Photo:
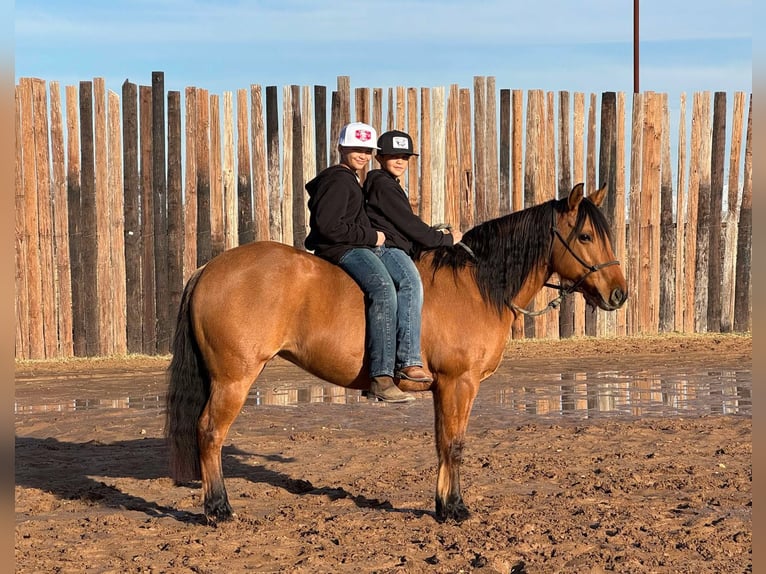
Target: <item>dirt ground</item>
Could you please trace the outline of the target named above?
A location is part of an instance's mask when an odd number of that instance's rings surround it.
[[[168,477],[161,405],[93,406],[116,390],[129,389],[161,402],[167,358],[131,357],[96,361],[28,362],[16,364],[15,469],[15,560],[17,573],[237,573],[241,572],[352,573],[688,573],[699,574],[752,572],[752,442],[750,414],[643,416],[543,417],[476,404],[468,430],[461,481],[471,517],[461,523],[438,523],[434,517],[435,459],[431,394],[422,392],[411,406],[362,401],[246,406],[231,430],[224,451],[224,471],[236,521],[212,527],[202,517],[199,484],[176,488]],[[712,370],[751,368],[751,336],[709,336],[513,342],[502,367],[485,385],[497,379],[515,386],[547,369],[608,369],[616,373],[652,369],[670,374],[694,367]],[[264,389],[311,378],[287,363],[274,363],[255,385]],[[40,404],[38,409],[18,409],[23,404]]]

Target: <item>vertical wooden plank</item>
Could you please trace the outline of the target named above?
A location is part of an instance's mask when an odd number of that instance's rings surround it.
[[[738,229],[740,159],[742,154],[742,138],[745,96],[744,92],[735,92],[732,113],[731,143],[730,148],[727,207],[725,219],[724,252],[722,291],[721,332],[728,332],[733,329],[734,311],[734,292],[736,265],[736,246]]]
[[[22,106],[23,172],[25,225],[27,242],[25,255],[27,275],[27,296],[29,312],[29,359],[43,359],[45,355],[42,290],[42,265],[40,259],[40,245],[36,156],[35,147],[33,81],[31,78],[22,78],[19,87]]]
[[[355,91],[355,121],[370,124],[370,108],[369,89],[365,88],[357,88]],[[374,169],[377,165],[373,154],[366,166],[361,169],[358,173],[362,185],[369,170]],[[381,132],[376,130],[379,137]]]
[[[24,113],[23,104],[25,88],[23,80],[15,89],[15,298],[14,296],[16,325],[15,334],[15,357],[19,359],[31,359],[30,348],[30,329],[28,283],[27,249],[28,237],[26,225],[26,211],[25,176],[24,163],[25,125],[22,119]]]
[[[628,329],[628,335],[641,334],[642,328],[640,320],[641,312],[640,294],[643,290],[640,280],[641,258],[641,223],[640,219],[642,198],[641,191],[641,175],[642,151],[644,111],[644,95],[640,93],[634,93],[632,103],[630,177],[629,218],[629,236],[626,263],[627,278],[629,293],[633,295],[629,306]]]
[[[196,142],[199,128],[197,124],[198,108],[197,97],[198,89],[188,86],[185,90],[185,157],[184,208],[184,282],[186,282],[198,266],[197,228],[198,224],[198,204],[197,191],[198,179]]]
[[[224,251],[224,204],[223,193],[222,150],[220,98],[217,94],[210,94],[209,130],[210,138],[210,223],[211,259]]]
[[[462,87],[459,92],[460,104],[459,114],[460,130],[460,139],[459,143],[460,153],[460,193],[461,197],[460,206],[460,222],[461,230],[466,231],[472,228],[475,223],[475,208],[473,178],[473,157],[471,133],[472,121],[472,116],[470,90]]]
[[[123,150],[123,205],[125,237],[125,268],[126,310],[143,309],[143,295],[141,275],[142,263],[142,232],[140,222],[140,200],[138,130],[138,92],[136,84],[126,81],[122,85],[122,111],[123,115],[122,128]],[[143,338],[142,313],[130,312],[126,318],[126,344],[128,353],[143,353]]]
[[[251,172],[253,167],[251,163],[249,130],[250,126],[247,89],[238,89],[236,110],[237,116],[237,214],[238,221],[237,226],[238,231],[237,244],[251,243],[255,238],[253,206],[253,196]]]
[[[280,171],[279,122],[277,86],[266,86],[266,137],[268,184],[269,240],[282,241],[281,185]]]
[[[69,236],[64,130],[59,82],[49,82],[51,119],[50,125],[51,137],[52,183],[52,196],[54,208],[54,218],[53,223],[54,233],[53,244],[54,248],[55,290],[56,300],[58,341],[57,356],[70,358],[73,354],[71,276],[69,254]],[[17,171],[17,178],[23,175]]]
[[[169,300],[167,217],[166,147],[165,118],[165,102],[164,73],[159,71],[153,71],[152,76],[152,169],[154,200],[154,249],[156,284],[157,342],[157,353],[166,354],[170,350],[171,312],[168,304]]]
[[[429,88],[421,88],[421,124],[422,128],[421,137],[421,149],[420,160],[421,172],[420,176],[421,186],[421,199],[419,207],[419,215],[429,226],[432,222],[431,215],[431,196],[432,192],[431,177],[431,163],[432,159],[431,152],[431,96]]]
[[[292,220],[293,224],[292,235],[292,244],[302,248],[307,232],[306,208],[307,202],[305,196],[303,168],[303,122],[300,97],[300,85],[290,85],[291,94],[292,136],[292,181],[291,185],[292,199]]]
[[[73,351],[75,356],[86,356],[85,303],[82,257],[81,157],[79,114],[79,90],[77,86],[66,86],[67,125],[67,203],[69,230],[69,252],[72,294]]]
[[[407,88],[407,126],[406,131],[412,139],[414,147],[419,140],[419,111],[417,99],[418,93],[416,88]],[[417,213],[420,195],[419,184],[419,156],[411,156],[408,169],[406,176],[408,184],[407,189],[410,206],[414,213]],[[420,149],[416,146],[415,151],[420,154]]]
[[[212,258],[211,222],[211,146],[209,137],[210,125],[210,96],[208,90],[200,88],[196,91],[197,113],[195,144],[197,175],[197,240],[197,266],[202,266]]]
[[[316,160],[316,172],[319,173],[328,167],[328,138],[326,121],[327,111],[326,86],[314,86],[314,101],[315,103],[314,112]]]
[[[686,129],[686,94],[681,92],[679,104],[679,119],[677,181],[676,208],[676,234],[675,279],[675,291],[674,330],[678,332],[684,332],[684,311],[686,294],[685,285],[686,252],[684,238],[686,223],[686,157],[687,144]]]
[[[101,302],[99,297],[97,279],[97,212],[95,178],[93,91],[93,81],[81,81],[80,86],[80,129],[81,151],[81,201],[82,213],[81,242],[84,289],[84,298],[86,349],[86,356],[98,356],[100,349],[100,329],[99,314]]]
[[[231,249],[239,244],[239,220],[238,215],[237,188],[235,184],[234,157],[234,124],[233,93],[226,90],[223,94],[223,115],[224,119],[223,128],[223,165],[222,180],[223,186],[224,238],[224,249]]]
[[[302,198],[304,214],[304,239],[308,232],[309,213],[307,197],[305,189],[305,183],[311,180],[317,175],[314,127],[312,120],[314,116],[313,104],[311,96],[311,92],[309,86],[303,86],[301,89],[302,93],[301,106],[303,122],[302,123],[302,136],[303,170],[302,181],[298,182],[296,189],[299,189]],[[303,248],[303,240],[298,246]]]
[[[474,76],[474,185],[474,190],[476,210],[476,220],[479,224],[490,219],[488,206],[486,176],[485,172],[486,162],[486,90],[486,78],[482,76]]]
[[[382,88],[373,88],[372,93],[372,125],[378,134],[383,133],[382,125],[383,103],[383,92]],[[337,134],[336,139],[333,143],[337,142]]]
[[[55,357],[58,353],[58,338],[56,299],[54,287],[53,204],[51,192],[50,160],[49,147],[48,101],[45,81],[40,79],[32,79],[32,85],[35,168],[35,175],[37,182],[37,198],[40,270],[41,274],[41,306],[42,314],[31,319],[43,321],[43,335],[44,357],[48,358]]]
[[[653,334],[658,331],[659,317],[659,285],[657,280],[659,273],[659,189],[661,126],[658,113],[660,100],[659,95],[648,91],[645,95],[645,109],[643,131],[641,203],[640,221],[641,225],[641,243],[642,249],[639,281],[646,296],[641,298],[641,322],[645,333]]]
[[[556,198],[556,151],[555,110],[554,93],[549,91],[546,95],[545,106],[545,114],[543,130],[543,145],[541,152],[544,158],[543,174],[544,182],[541,188],[540,203]],[[559,309],[553,309],[541,316],[541,323],[545,338],[559,338]],[[543,306],[547,306],[548,302],[552,297],[550,290],[542,295]],[[559,279],[556,274],[551,278],[558,283]]]
[[[143,321],[142,329],[143,353],[153,355],[157,352],[156,325],[156,278],[155,269],[153,225],[154,202],[152,168],[152,138],[153,134],[152,125],[152,88],[147,86],[139,86],[139,97],[140,155],[139,160],[141,183],[141,232],[142,258]]]
[[[180,305],[184,286],[184,213],[182,179],[182,142],[181,115],[181,99],[180,92],[171,90],[167,95],[167,138],[168,142],[167,151],[167,193],[168,207],[167,211],[168,249],[168,280],[169,284],[168,309],[169,336],[171,341],[175,331],[177,309]]]
[[[611,228],[614,229],[616,205],[616,164],[617,160],[616,123],[616,92],[609,91],[601,93],[601,108],[598,176],[597,187],[607,186],[608,190],[601,208],[607,219]],[[616,335],[616,316],[613,312],[597,310],[595,314],[597,335],[603,337]],[[588,191],[595,191],[595,188]]]
[[[497,118],[497,98],[496,81],[494,76],[488,76],[486,80],[485,97],[485,118],[484,123],[485,145],[485,157],[484,179],[486,195],[487,214],[489,218],[496,218],[500,215],[499,203],[498,163]]]
[[[350,102],[350,76],[337,76],[336,88],[337,106],[335,109],[337,114],[335,123],[332,127],[331,165],[335,165],[339,163],[339,155],[337,145],[341,128],[351,121]]]
[[[523,104],[524,95],[522,90],[516,89],[512,91],[512,106],[513,112],[511,141],[512,139],[511,158],[511,173],[512,187],[511,210],[515,212],[524,208],[523,165],[524,160],[523,153],[523,143],[524,139],[523,124],[524,115]]]
[[[556,196],[560,199],[567,198],[572,188],[570,150],[570,135],[569,131],[570,121],[570,104],[569,91],[559,91],[558,132],[559,150],[558,159],[559,167],[557,185],[558,192]],[[561,338],[571,338],[574,333],[574,298],[570,296],[563,299],[559,309],[559,333]]]
[[[457,84],[452,84],[449,89],[447,104],[447,113],[445,129],[445,186],[444,221],[459,229],[461,221],[459,155],[458,143],[459,135],[459,88]]]
[[[616,131],[616,157],[615,168],[616,172],[615,189],[615,216],[613,224],[613,237],[614,243],[613,248],[616,257],[624,265],[626,252],[626,204],[625,159],[626,155],[625,144],[626,140],[625,125],[625,92],[618,92],[617,96]],[[627,311],[625,305],[622,308],[614,312],[616,317],[616,336],[625,336],[627,332]]]
[[[752,94],[750,94],[745,146],[742,199],[740,207],[736,263],[735,303],[734,312],[734,330],[738,332],[752,331],[752,285],[751,281],[752,231]]]
[[[573,173],[572,186],[581,183],[585,183],[584,171],[585,161],[585,104],[584,93],[575,91],[573,101]],[[585,333],[585,304],[584,299],[581,294],[575,294],[573,300],[573,313],[574,317],[573,332],[573,336],[583,336]]]
[[[432,183],[431,202],[431,221],[435,223],[441,223],[445,221],[445,135],[445,87],[435,87],[431,89],[432,97],[432,104],[431,147],[432,151],[431,158],[431,179]]]
[[[396,129],[400,131],[406,131],[406,126],[405,122],[406,116],[406,105],[405,88],[402,86],[396,86]]]
[[[282,242],[289,245],[293,245],[293,220],[292,216],[293,200],[292,186],[293,156],[293,139],[292,94],[290,86],[283,86],[283,120],[282,124],[283,132],[282,181],[282,193],[281,214],[282,228],[280,233]]]
[[[250,88],[251,112],[251,133],[252,153],[253,189],[254,241],[261,241],[268,240],[270,236],[270,212],[271,214],[269,191],[271,187],[272,167],[267,163],[266,142],[267,133],[264,128],[263,112],[262,89],[260,85],[254,84]]]
[[[105,82],[103,78],[94,78],[93,83],[94,117],[95,143],[94,149],[95,159],[96,240],[97,280],[100,333],[98,355],[107,356],[114,353],[114,341],[111,326],[114,312],[112,295],[113,287],[110,280],[112,263],[110,258],[111,242],[109,224],[110,192],[108,183],[107,130]]]
[[[697,160],[699,167],[699,188],[697,208],[697,223],[695,273],[694,326],[695,332],[708,332],[707,309],[709,301],[708,292],[708,275],[710,271],[710,242],[709,227],[711,223],[711,190],[712,130],[710,118],[711,93],[706,91],[701,94],[700,123],[700,146]]]
[[[724,169],[726,145],[726,118],[727,110],[726,93],[718,90],[714,95],[713,126],[711,156],[711,179],[709,240],[709,266],[707,280],[708,299],[707,312],[707,330],[713,332],[721,332],[722,297],[721,288],[723,279],[722,254],[722,232],[721,228],[722,214],[722,201],[724,190]]]
[[[684,277],[684,308],[683,313],[684,319],[683,332],[692,334],[695,330],[695,301],[696,295],[695,278],[697,235],[698,203],[700,183],[700,167],[699,160],[701,141],[701,131],[702,95],[699,91],[693,94],[689,159],[689,181],[687,198],[684,243],[684,256],[685,260]]]
[[[524,206],[529,207],[536,204],[536,191],[539,184],[539,167],[541,160],[540,154],[541,120],[543,92],[539,90],[529,90],[527,96],[526,144],[524,190]],[[534,317],[524,316],[524,336],[528,338],[534,338],[541,335]],[[533,299],[527,310],[534,310],[541,299],[541,294]]]
[[[387,116],[386,129],[385,131],[389,131],[395,129],[395,110],[394,93],[393,88],[389,87],[388,90]],[[382,129],[377,133],[381,133]]]
[[[511,210],[510,166],[511,132],[511,93],[509,89],[500,89],[500,96],[499,158],[498,191],[498,215],[507,215]]]
[[[660,236],[659,311],[659,320],[658,331],[663,332],[672,332],[675,324],[675,252],[675,228],[673,220],[673,200],[672,173],[670,161],[670,121],[667,94],[660,94],[662,118],[661,141],[660,229]]]
[[[597,185],[596,178],[596,119],[597,99],[596,94],[590,93],[587,124],[586,176],[586,189],[588,193],[596,189]],[[585,306],[585,334],[589,336],[597,336],[597,311],[588,306]]]
[[[107,107],[108,123],[107,128],[109,164],[108,169],[108,186],[109,190],[108,219],[110,242],[110,276],[109,283],[112,289],[112,311],[111,326],[113,341],[113,353],[119,355],[127,354],[127,333],[126,272],[125,249],[124,205],[121,132],[119,96],[111,90],[107,94]]]

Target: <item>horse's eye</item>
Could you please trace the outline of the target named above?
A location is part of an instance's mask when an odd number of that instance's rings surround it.
[[[586,233],[581,233],[579,236],[579,241],[583,243],[591,242],[592,241],[592,237],[590,234]]]

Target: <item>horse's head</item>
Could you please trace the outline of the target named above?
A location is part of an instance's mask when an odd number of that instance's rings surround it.
[[[619,263],[614,256],[609,228],[605,217],[599,208],[606,194],[606,186],[584,197],[583,184],[578,184],[572,190],[567,200],[562,202],[561,209],[556,211],[551,250],[551,269],[559,275],[563,287],[568,291],[581,292],[589,305],[610,311],[620,308],[628,298],[627,285]]]

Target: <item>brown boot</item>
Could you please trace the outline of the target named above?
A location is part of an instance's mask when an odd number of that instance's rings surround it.
[[[416,400],[413,396],[400,390],[394,383],[392,377],[388,376],[380,376],[372,378],[368,397],[373,397],[385,402],[398,403],[410,402]]]
[[[417,382],[432,382],[433,378],[429,374],[422,366],[413,365],[412,366],[406,367],[396,372],[395,377],[401,379]]]

